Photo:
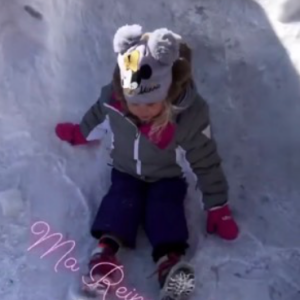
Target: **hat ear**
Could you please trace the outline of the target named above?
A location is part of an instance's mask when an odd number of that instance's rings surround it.
[[[139,25],[135,24],[133,25],[126,25],[121,27],[116,31],[113,42],[113,47],[115,52],[118,53],[122,53],[126,52],[129,48],[138,43],[142,36],[142,27]]]
[[[180,36],[165,28],[161,28],[156,30],[150,34],[149,33],[148,46],[152,56],[158,61],[162,64],[167,65],[172,65],[179,57],[179,47],[181,38]]]

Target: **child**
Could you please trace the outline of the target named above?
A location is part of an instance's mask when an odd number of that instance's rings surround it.
[[[178,35],[166,29],[158,29],[151,33],[143,34],[140,25],[128,25],[120,28],[116,33],[114,39],[114,50],[118,55],[116,68],[113,77],[112,83],[102,88],[101,96],[85,115],[80,124],[63,123],[56,126],[56,133],[60,138],[74,145],[86,144],[99,138],[100,126],[107,118],[112,131],[112,151],[113,167],[111,175],[111,187],[103,199],[91,230],[92,236],[99,240],[99,244],[91,259],[90,267],[98,277],[110,271],[112,267],[99,263],[108,262],[118,264],[116,254],[121,246],[134,248],[138,227],[142,223],[153,248],[152,257],[158,268],[158,278],[162,294],[160,299],[185,299],[194,289],[194,271],[191,265],[182,261],[188,246],[188,232],[184,208],[184,201],[187,190],[187,185],[178,162],[179,157],[184,154],[201,184],[204,206],[208,213],[207,224],[207,231],[228,240],[235,239],[238,234],[238,227],[232,217],[228,206],[227,183],[221,167],[221,161],[217,151],[215,142],[210,134],[209,114],[207,104],[198,94],[191,75],[191,51]]]

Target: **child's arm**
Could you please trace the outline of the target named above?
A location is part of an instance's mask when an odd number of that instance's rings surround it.
[[[197,101],[197,103],[190,108],[186,115],[187,118],[185,128],[186,133],[182,141],[181,146],[185,151],[186,159],[190,164],[192,169],[196,175],[203,194],[203,200],[205,209],[210,209],[216,206],[224,205],[228,199],[227,193],[228,189],[227,181],[223,172],[221,164],[221,159],[218,153],[216,143],[211,134],[209,114],[208,106],[205,101],[201,99],[203,101]]]
[[[103,110],[102,104],[105,99],[103,97],[109,97],[110,86],[105,86],[102,90],[101,95],[98,99],[96,103],[86,112],[79,124],[67,123],[61,123],[57,125],[55,130],[57,135],[60,139],[68,142],[73,145],[79,145],[86,144],[92,141],[99,140],[102,138],[104,131],[101,126],[105,119],[105,114]]]
[[[203,196],[204,209],[208,211],[207,230],[210,233],[218,233],[222,238],[229,239],[235,238],[238,234],[238,229],[237,225],[233,219],[228,204],[228,184],[221,165],[221,159],[218,153],[216,143],[211,134],[209,112],[208,104],[199,96],[195,105],[191,106],[184,117],[185,127],[185,133],[181,132],[183,138],[181,146],[185,151],[186,158],[197,177]]]
[[[94,105],[86,112],[81,121],[79,125],[80,130],[84,137],[89,141],[98,140],[102,138],[104,132],[101,126],[104,121],[106,116],[103,110],[101,98],[101,96]]]

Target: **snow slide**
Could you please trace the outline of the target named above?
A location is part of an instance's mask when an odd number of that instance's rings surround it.
[[[101,86],[110,80],[115,59],[112,49],[112,37],[118,27],[127,23],[139,23],[148,30],[166,26],[187,38],[194,52],[194,75],[200,91],[210,104],[214,130],[231,188],[230,192],[231,204],[241,228],[241,235],[237,241],[229,243],[205,234],[204,228],[205,216],[201,209],[200,193],[191,185],[186,207],[191,232],[189,256],[197,269],[197,289],[192,300],[300,300],[300,176],[300,125],[300,54],[300,26],[297,17],[298,4],[294,1],[293,14],[283,9],[293,6],[278,1],[226,0],[127,1],[81,0],[1,0],[0,5],[0,268],[0,300],[67,300],[69,285],[78,280],[79,272],[66,268],[61,258],[66,249],[59,249],[40,258],[52,246],[47,243],[31,247],[38,237],[31,233],[31,226],[35,223],[40,226],[50,226],[51,233],[60,233],[63,240],[74,241],[68,263],[83,267],[95,242],[89,235],[89,228],[101,200],[109,186],[108,146],[109,133],[101,146],[73,148],[55,138],[54,129],[57,122],[66,121],[77,122],[98,96]],[[141,231],[136,252],[123,252],[126,284],[130,292],[134,290],[145,299],[155,299],[157,288],[156,277],[146,278],[153,270],[148,242]],[[287,12],[282,20],[278,11]],[[36,233],[47,228],[35,227]]]

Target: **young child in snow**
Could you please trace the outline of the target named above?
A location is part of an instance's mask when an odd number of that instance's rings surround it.
[[[108,118],[113,135],[111,156],[113,160],[110,189],[103,199],[91,230],[92,236],[99,240],[99,244],[90,261],[90,269],[102,262],[118,263],[117,252],[121,246],[134,248],[138,228],[141,222],[153,248],[152,257],[158,268],[158,276],[163,298],[168,296],[172,299],[185,299],[194,288],[194,269],[187,263],[183,263],[183,258],[188,247],[188,231],[184,208],[184,201],[187,190],[187,185],[180,167],[177,162],[179,155],[183,153],[197,176],[202,189],[204,206],[207,213],[207,231],[228,240],[235,239],[238,234],[238,228],[231,214],[228,204],[227,183],[221,165],[221,160],[217,152],[216,144],[211,136],[208,106],[197,92],[191,73],[191,51],[178,35],[166,29],[158,29],[153,32],[143,34],[142,29],[139,25],[125,25],[116,32],[113,43],[114,49],[118,56],[112,83],[103,87],[99,99],[84,116],[80,124],[63,123],[57,125],[56,132],[59,138],[74,145],[86,144],[99,138],[99,127]],[[110,270],[107,266],[101,265],[93,269],[94,274],[101,276]]]

